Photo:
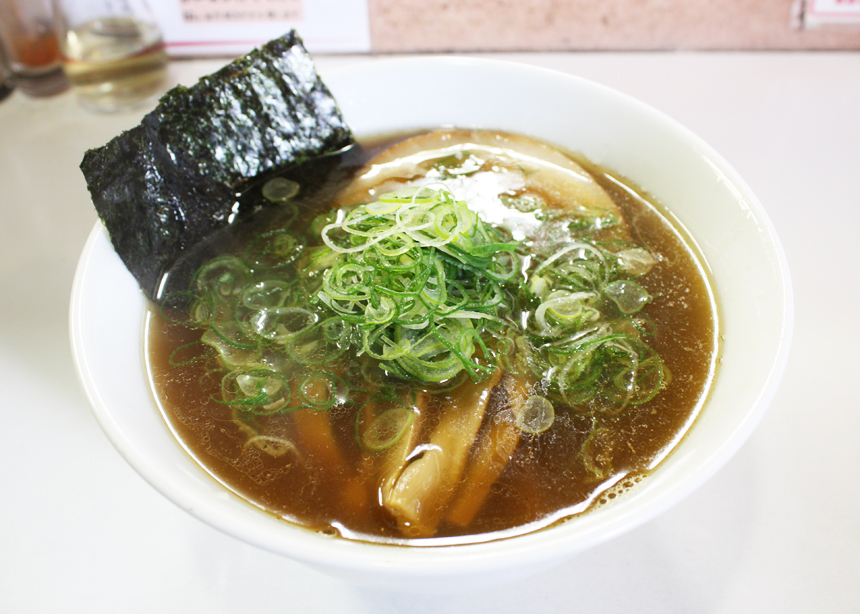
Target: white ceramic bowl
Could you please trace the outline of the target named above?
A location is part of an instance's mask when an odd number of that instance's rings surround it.
[[[353,130],[360,136],[447,125],[504,129],[541,138],[580,153],[632,179],[667,206],[698,243],[714,280],[724,337],[721,365],[708,403],[691,432],[657,470],[636,489],[608,505],[549,529],[511,539],[479,544],[429,548],[361,544],[318,535],[276,519],[226,491],[187,455],[170,433],[153,400],[145,371],[142,345],[145,299],[115,253],[104,230],[97,224],[85,246],[74,284],[71,308],[72,345],[81,380],[100,424],[122,455],[152,485],[180,507],[213,526],[244,541],[367,585],[410,590],[439,590],[498,583],[547,567],[645,522],[692,492],[728,460],[754,429],[773,396],[787,360],[793,317],[791,289],[785,257],[767,215],[747,185],[717,153],[679,124],[638,101],[597,84],[552,71],[503,62],[445,57],[379,61],[323,74]]]

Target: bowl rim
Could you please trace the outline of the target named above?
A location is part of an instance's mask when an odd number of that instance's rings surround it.
[[[617,536],[652,519],[694,491],[711,476],[743,445],[763,416],[778,387],[787,363],[793,329],[794,311],[791,281],[784,251],[767,214],[747,184],[715,150],[681,124],[639,100],[601,84],[567,73],[506,60],[450,56],[378,59],[321,72],[325,81],[337,84],[341,74],[361,72],[372,77],[393,70],[434,70],[499,71],[573,82],[633,107],[680,135],[715,166],[742,195],[772,252],[782,291],[779,325],[782,333],[769,370],[752,405],[727,439],[701,459],[693,476],[675,483],[644,504],[628,503],[632,497],[577,517],[573,521],[501,541],[428,547],[409,547],[326,538],[306,529],[275,520],[284,526],[281,539],[272,539],[271,522],[236,524],[230,509],[201,507],[197,498],[175,484],[166,482],[161,472],[117,422],[113,411],[99,392],[99,384],[90,365],[82,307],[97,257],[103,256],[106,245],[112,250],[106,231],[98,220],[86,241],[74,279],[69,317],[72,350],[78,377],[99,424],[118,451],[141,476],[174,503],[210,525],[245,542],[309,563],[348,571],[360,568],[366,573],[385,572],[406,577],[414,574],[446,576],[471,572],[476,561],[480,561],[482,570],[504,569],[514,561],[519,565],[547,563],[564,558]],[[254,514],[266,514],[243,501]],[[174,437],[165,423],[165,433]],[[146,302],[140,294],[141,310]],[[211,480],[208,474],[198,466],[198,470]]]

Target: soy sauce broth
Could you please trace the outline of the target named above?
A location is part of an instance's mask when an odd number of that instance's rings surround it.
[[[201,331],[165,320],[156,306],[150,309],[147,321],[147,359],[156,398],[168,425],[190,455],[225,487],[265,511],[315,531],[360,540],[417,544],[468,543],[529,532],[606,503],[639,482],[681,440],[702,407],[714,374],[719,343],[715,302],[703,267],[686,237],[645,193],[611,172],[575,157],[576,161],[586,168],[620,208],[637,243],[660,256],[658,263],[640,282],[654,298],[643,310],[654,326],[647,343],[662,359],[672,379],[654,399],[613,416],[589,415],[558,406],[553,427],[539,434],[522,434],[513,454],[472,522],[463,527],[443,520],[433,538],[407,539],[374,495],[379,462],[359,447],[355,435],[356,407],[346,404],[321,412],[305,410],[265,418],[267,432],[289,435],[297,422],[310,431],[330,428],[336,446],[297,442],[300,454],[273,440],[270,454],[248,443],[248,434],[237,424],[231,408],[214,400],[219,395],[221,374],[208,362],[195,362],[177,368],[169,363],[177,348],[200,339]],[[307,225],[362,163],[403,136],[376,140],[344,155],[330,170],[324,188],[303,191],[295,224]],[[203,246],[194,263],[224,249],[231,250],[267,228],[283,223],[284,214],[278,207],[261,209],[253,218],[235,223],[231,234],[221,233],[216,245]],[[424,443],[447,402],[444,393],[431,399],[421,436]],[[252,209],[259,201],[258,186],[245,195]],[[481,431],[493,420],[493,403],[504,402],[493,397]],[[188,272],[170,281],[180,287]],[[584,449],[590,461],[583,463]]]

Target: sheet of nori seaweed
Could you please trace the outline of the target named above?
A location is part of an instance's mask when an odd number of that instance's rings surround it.
[[[236,200],[236,192],[245,182],[264,173],[342,149],[354,140],[331,94],[316,73],[313,62],[296,33],[290,32],[228,65],[190,87],[177,87],[165,94],[154,111],[145,116],[140,125],[124,133],[102,147],[86,152],[81,167],[94,203],[119,256],[150,298],[155,299],[160,279],[184,251],[229,222]]]

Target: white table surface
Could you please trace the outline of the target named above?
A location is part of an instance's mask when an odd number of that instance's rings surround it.
[[[796,302],[795,340],[783,383],[762,423],[740,452],[710,481],[674,508],[646,525],[580,555],[542,575],[491,590],[419,599],[354,587],[221,534],[173,505],[141,479],[111,446],[91,414],[74,372],[68,340],[68,301],[76,262],[96,217],[78,167],[83,153],[136,124],[147,109],[115,116],[95,116],[80,109],[69,93],[47,100],[28,100],[18,92],[0,104],[0,476],[0,612],[238,613],[263,611],[367,613],[578,612],[623,613],[860,613],[860,398],[860,327],[857,323],[860,207],[860,53],[675,53],[540,54],[492,56],[554,68],[599,81],[643,100],[680,121],[715,147],[745,178],[765,206],[783,242],[792,271]],[[172,64],[171,81],[188,84],[224,63],[210,60]],[[372,58],[318,57],[320,71]]]

